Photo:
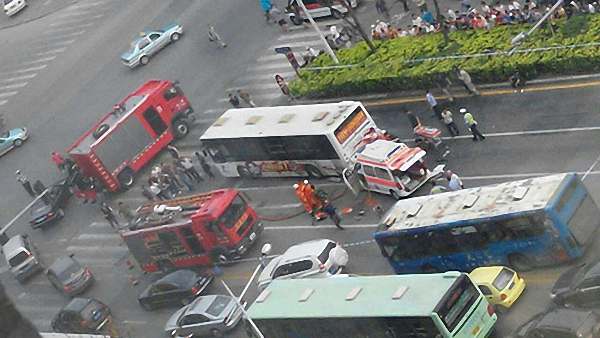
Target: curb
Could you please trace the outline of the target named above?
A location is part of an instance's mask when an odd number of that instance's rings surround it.
[[[81,0],[71,0],[71,1],[65,4],[46,12],[34,17],[20,21],[16,22],[10,23],[4,26],[0,25],[0,30],[3,30],[11,28],[17,26],[35,21],[40,19],[57,12],[71,5],[78,3]]]
[[[368,107],[368,101],[373,101],[387,99],[413,98],[416,101],[425,101],[424,90],[415,90],[411,91],[399,91],[387,93],[365,94],[366,95],[349,96],[333,98],[323,98],[300,100],[294,100],[295,104],[304,104],[327,103],[345,101],[366,101],[365,103]],[[573,75],[557,77],[535,79],[525,82],[529,85],[534,84],[543,84],[567,82],[594,79],[600,79],[600,73],[592,73],[594,74]],[[510,85],[506,83],[495,83],[476,85],[480,89],[493,89],[510,88]],[[463,86],[452,86],[451,91],[461,90]]]

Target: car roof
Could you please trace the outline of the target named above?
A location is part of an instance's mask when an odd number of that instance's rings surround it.
[[[589,278],[596,277],[600,276],[600,261],[596,262],[596,263],[591,265],[586,272],[584,278]]]
[[[16,251],[24,246],[24,240],[23,236],[19,234],[12,237],[2,246],[2,250],[7,259],[13,255],[14,255],[15,251]]]
[[[202,296],[197,298],[191,303],[186,311],[185,315],[190,314],[201,314],[206,315],[207,313],[206,312],[207,308],[211,305],[218,295],[209,295],[205,296]]]
[[[317,239],[297,244],[290,247],[282,254],[280,262],[285,262],[291,260],[295,260],[299,258],[305,257],[318,256],[325,248],[331,242],[335,243],[334,241],[327,239]]]
[[[63,309],[65,311],[70,311],[79,312],[85,308],[91,301],[92,303],[92,299],[88,298],[76,297],[71,300]]]
[[[69,256],[60,256],[55,260],[49,268],[49,270],[50,270],[58,274],[63,271],[68,270],[71,266],[76,265],[81,266],[81,265],[78,261],[73,258]]]
[[[593,312],[589,310],[572,309],[564,308],[557,308],[545,314],[540,320],[537,325],[537,327],[555,328],[565,330],[572,331],[576,331],[582,324]]]
[[[152,284],[161,284],[166,283],[173,284],[179,287],[183,287],[193,279],[197,277],[197,274],[193,271],[184,269],[182,270],[178,270],[168,274]]]
[[[475,269],[468,274],[472,281],[481,282],[489,282],[489,283],[493,282],[498,275],[505,267],[501,266],[491,266],[487,267],[480,267]]]

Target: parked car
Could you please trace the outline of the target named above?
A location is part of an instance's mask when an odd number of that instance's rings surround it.
[[[49,187],[48,193],[34,204],[29,210],[30,216],[30,224],[34,229],[37,228],[43,227],[61,219],[64,217],[64,208],[72,194],[69,188],[69,178],[66,178]]]
[[[202,275],[190,270],[177,270],[165,276],[151,284],[138,296],[138,301],[143,308],[147,310],[151,310],[159,307],[171,305],[187,305],[196,297],[200,295],[213,280],[215,276],[209,275]]]
[[[19,147],[29,138],[29,134],[27,128],[15,128],[0,134],[0,155],[3,155],[14,148]]]
[[[238,323],[242,316],[242,311],[230,296],[222,295],[199,296],[190,304],[181,308],[170,317],[165,326],[165,332],[174,337],[187,337],[191,335],[205,336],[222,337],[224,333],[234,328]]]
[[[506,309],[510,308],[523,292],[526,286],[525,280],[519,277],[515,271],[507,267],[501,266],[492,266],[488,267],[480,267],[473,270],[469,275],[471,279],[479,288],[490,304]]]
[[[258,288],[260,292],[267,287],[273,279],[304,278],[320,278],[329,277],[336,274],[339,274],[348,262],[348,254],[339,244],[334,241],[327,239],[318,239],[294,245],[289,248],[281,255],[272,259],[266,266],[261,273],[258,279]]]
[[[142,32],[140,37],[132,42],[129,50],[121,55],[122,62],[128,67],[133,68],[139,65],[145,65],[149,62],[149,58],[167,45],[172,42],[178,41],[183,33],[182,26],[178,24],[170,24],[161,30]]]
[[[3,0],[3,5],[5,13],[10,17],[19,12],[27,6],[26,0]]]
[[[600,338],[600,315],[596,312],[588,310],[560,308],[555,308],[537,315],[521,326],[511,335],[511,337],[528,338]]]
[[[336,18],[342,18],[347,9],[342,5],[333,0],[331,7],[327,6],[320,0],[304,0],[303,2],[307,10],[313,18],[318,18],[332,16]],[[297,5],[295,0],[288,0],[288,4],[285,9],[290,21],[296,25],[301,25],[307,18],[300,6]],[[350,0],[351,7],[354,8],[358,6],[359,2],[358,0]],[[298,6],[298,11],[294,11],[294,6]]]
[[[94,283],[94,277],[91,271],[87,266],[83,266],[71,255],[69,256],[62,256],[56,259],[50,267],[46,271],[47,277],[53,286],[58,290],[69,296],[73,296],[81,293]]]
[[[61,309],[53,319],[51,323],[52,329],[56,332],[64,333],[97,334],[102,333],[111,319],[110,309],[104,304],[97,300],[89,298],[73,298],[65,307]]]
[[[578,266],[570,269],[561,275],[555,283],[551,292],[551,297],[554,302],[558,304],[568,306],[589,307],[591,306],[596,307],[600,306],[600,261],[597,262]]]
[[[43,269],[42,265],[38,256],[37,250],[27,235],[15,235],[8,240],[2,247],[2,251],[4,255],[11,272],[15,277],[19,283],[23,283],[28,278]]]

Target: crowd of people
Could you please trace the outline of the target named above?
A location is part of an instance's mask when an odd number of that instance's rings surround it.
[[[424,1],[417,3],[421,15],[411,14],[411,23],[402,29],[399,24],[393,23],[403,16],[393,16],[388,23],[379,19],[371,27],[371,37],[376,40],[385,40],[405,36],[414,36],[441,31],[445,28],[449,31],[473,29],[489,29],[495,26],[503,25],[538,22],[550,9],[553,4],[547,0],[540,0],[539,4],[532,0],[509,0],[508,4],[503,3],[499,0],[492,4],[481,0],[477,7],[472,5],[470,0],[461,0],[461,8],[456,10],[450,9],[438,19]],[[577,13],[595,13],[600,10],[600,4],[594,0],[580,0],[567,2],[556,10],[550,18],[551,25],[553,20],[564,17],[568,18]],[[378,0],[379,8],[386,8],[385,0]],[[387,10],[377,10],[388,18]]]

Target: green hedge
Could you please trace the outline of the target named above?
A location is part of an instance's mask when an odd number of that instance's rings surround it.
[[[517,68],[528,80],[544,74],[570,74],[600,70],[600,47],[591,47],[555,50],[527,53],[516,53],[511,56],[484,57],[455,60],[427,61],[413,64],[406,63],[411,59],[453,55],[468,55],[492,50],[501,51],[510,50],[510,40],[520,32],[530,29],[530,25],[508,25],[486,30],[457,31],[450,33],[451,42],[445,46],[442,34],[438,33],[414,37],[404,37],[386,41],[375,41],[378,50],[372,55],[364,42],[338,52],[339,64],[357,66],[343,69],[312,71],[306,70],[301,71],[302,79],[295,79],[290,84],[290,89],[295,95],[307,97],[329,97],[401,90],[429,89],[435,86],[432,82],[436,75],[449,72],[455,66],[460,66],[470,73],[475,83],[504,82]],[[600,14],[575,16],[567,20],[558,20],[554,35],[549,28],[539,29],[522,44],[521,49],[567,45],[597,42],[600,35]],[[311,67],[330,66],[335,65],[326,53],[314,61]]]

